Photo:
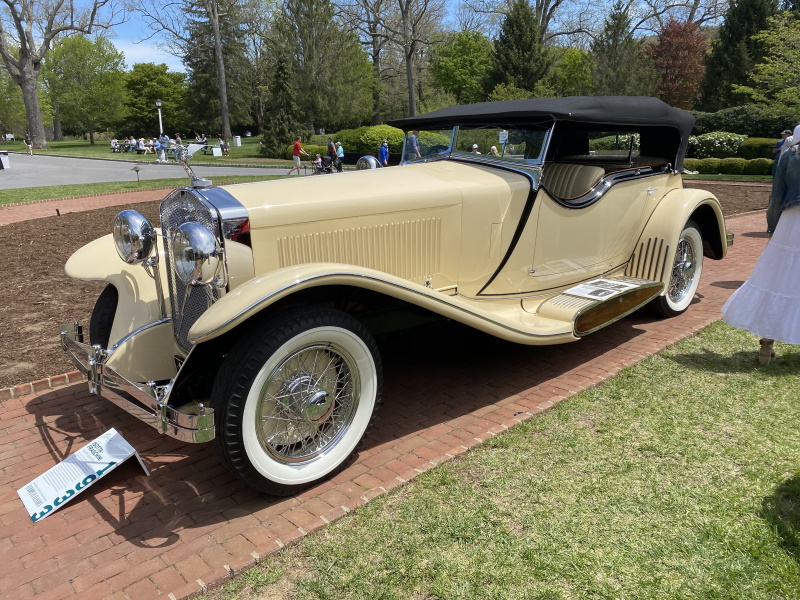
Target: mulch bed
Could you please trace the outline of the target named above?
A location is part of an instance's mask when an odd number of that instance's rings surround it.
[[[73,365],[63,356],[58,337],[59,327],[62,323],[79,320],[87,325],[95,301],[105,283],[73,281],[63,274],[64,264],[70,255],[89,241],[111,232],[111,224],[120,207],[110,207],[81,213],[74,213],[0,226],[0,256],[3,262],[3,301],[0,309],[0,388],[22,384],[73,370]],[[769,186],[747,185],[729,185],[699,181],[687,183],[687,187],[707,188],[721,200],[726,216],[767,208]],[[136,209],[158,224],[158,202],[137,204]]]

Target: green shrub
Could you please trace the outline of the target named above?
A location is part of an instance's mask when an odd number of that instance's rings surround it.
[[[736,155],[744,159],[769,158],[773,158],[772,150],[773,146],[779,140],[771,138],[762,138],[755,137],[745,139],[740,145]]]
[[[749,175],[768,175],[772,174],[772,168],[774,160],[763,158],[757,158],[747,161],[744,170],[744,174]]]
[[[684,161],[684,169],[688,171],[699,171],[700,163],[702,159],[686,158]]]
[[[591,150],[602,152],[604,151],[625,150],[629,149],[630,139],[630,135],[625,134],[617,136],[608,136],[596,139],[590,140],[589,145]],[[634,142],[634,151],[638,151],[640,146],[640,136],[637,132],[633,134]]]
[[[696,119],[693,132],[696,136],[716,131],[726,131],[753,137],[777,138],[782,130],[791,129],[797,124],[797,115],[786,108],[761,108],[753,106],[739,106],[721,110],[714,113],[694,112]]]
[[[389,143],[389,152],[398,154],[402,149],[404,134],[402,130],[386,125],[364,126],[357,129],[348,129],[342,130],[332,135],[334,141],[340,141],[345,152],[349,152],[377,155],[379,149],[383,139],[387,139]]]
[[[742,158],[725,158],[720,160],[719,171],[722,174],[735,175],[739,175],[743,174],[747,161]]]
[[[714,158],[705,158],[698,160],[698,164],[697,169],[701,174],[720,174],[720,159]]]
[[[697,136],[690,136],[689,141],[687,155],[693,158],[725,158],[735,156],[741,143],[747,137],[743,135],[719,131]]]

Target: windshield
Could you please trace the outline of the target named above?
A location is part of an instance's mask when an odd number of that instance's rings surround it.
[[[491,126],[461,127],[444,130],[408,131],[405,137],[403,156],[403,161],[417,161],[443,155],[482,155],[487,158],[529,165],[541,165],[550,128],[546,127],[538,128],[520,128]]]

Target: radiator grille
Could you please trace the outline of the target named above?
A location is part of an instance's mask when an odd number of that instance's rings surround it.
[[[652,281],[661,281],[668,266],[668,261],[670,258],[670,248],[665,239],[657,237],[653,237],[642,241],[636,248],[625,271],[626,275]]]
[[[439,272],[440,239],[441,223],[438,217],[357,228],[330,231],[280,238],[278,244],[280,267],[313,262],[332,262],[356,265],[390,273],[410,280],[431,276]]]
[[[161,224],[164,238],[166,265],[174,335],[179,345],[186,350],[190,350],[192,346],[188,340],[188,332],[197,319],[222,295],[220,290],[209,286],[199,287],[186,286],[176,277],[172,262],[172,249],[171,242],[172,234],[177,227],[186,222],[195,221],[201,224],[217,235],[218,229],[215,217],[209,208],[194,194],[186,190],[179,190],[166,198],[160,205]]]

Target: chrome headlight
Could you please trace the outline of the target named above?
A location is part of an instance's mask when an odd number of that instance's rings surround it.
[[[129,264],[136,264],[145,260],[149,257],[152,251],[155,238],[154,228],[146,217],[137,211],[133,210],[124,210],[115,217],[113,228],[113,237],[117,251],[122,260]]]
[[[202,224],[195,222],[187,222],[179,226],[172,236],[172,255],[174,267],[177,276],[185,285],[200,286],[208,284],[217,285],[224,285],[218,278],[221,272],[222,263],[221,258],[222,252],[214,235]]]

